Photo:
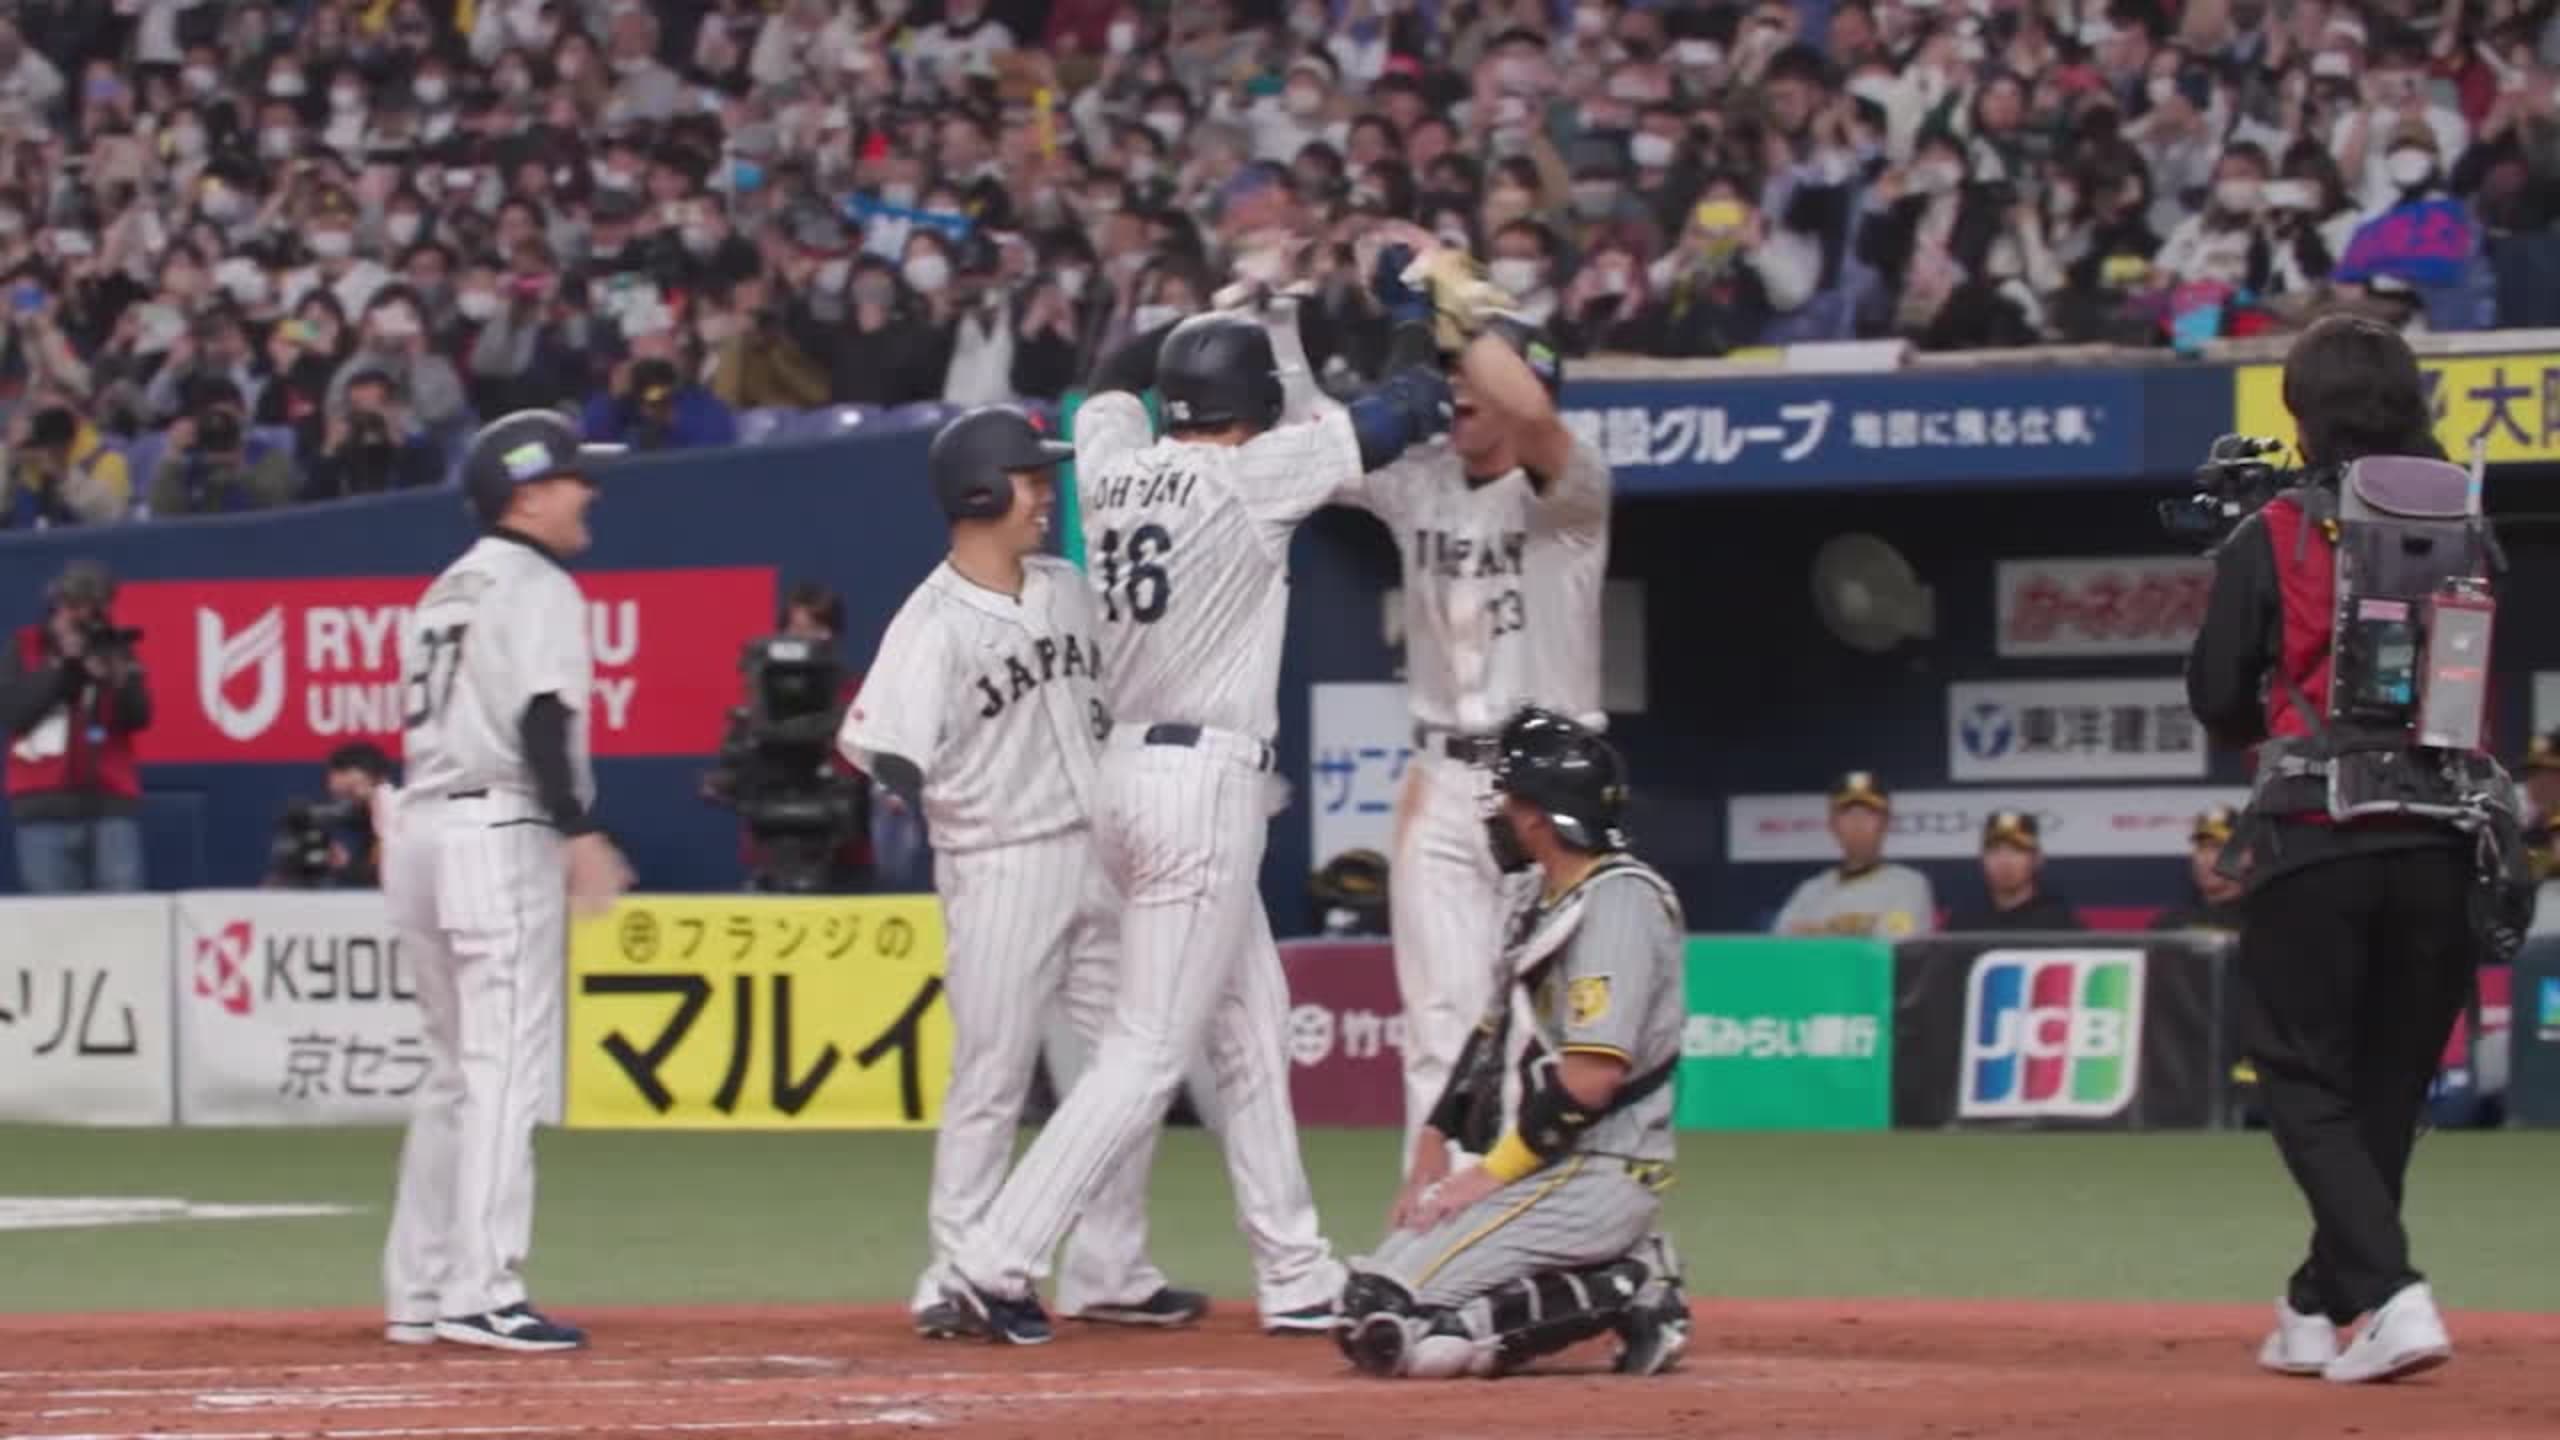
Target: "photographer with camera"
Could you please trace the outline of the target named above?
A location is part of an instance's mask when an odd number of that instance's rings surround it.
[[[170,426],[162,453],[146,490],[150,515],[166,517],[232,512],[266,508],[286,503],[295,491],[291,460],[282,448],[248,432],[245,403],[238,387],[227,379],[211,378],[192,382],[187,415]]]
[[[2208,610],[2187,663],[2187,692],[2200,723],[2225,747],[2257,747],[2257,783],[2220,867],[2246,882],[2238,970],[2247,1007],[2246,1051],[2260,1075],[2273,1137],[2315,1221],[2309,1255],[2294,1272],[2259,1360],[2268,1369],[2344,1382],[2386,1380],[2441,1364],[2451,1353],[2443,1321],[2411,1255],[2400,1202],[2425,1095],[2478,963],[2513,953],[2530,900],[2511,782],[2481,745],[2495,544],[2479,511],[2478,477],[2444,462],[2421,369],[2399,334],[2371,320],[2332,316],[2307,329],[2286,358],[2281,390],[2308,470],[2292,477],[2271,470],[2263,442],[2218,441],[2206,473],[2215,509],[2239,522],[2217,549]],[[2365,1325],[2342,1349],[2339,1331],[2362,1315]]]
[[[141,791],[133,737],[151,723],[151,699],[142,668],[132,652],[141,632],[115,626],[111,612],[116,586],[111,574],[95,561],[73,561],[48,590],[49,613],[43,622],[20,629],[0,663],[0,717],[11,743],[5,772],[22,890],[34,894],[136,891],[143,887],[143,857],[138,821]]]
[[[583,437],[591,443],[624,445],[635,451],[659,451],[734,445],[737,440],[736,418],[727,405],[700,384],[687,380],[677,362],[673,317],[654,303],[630,319],[630,357],[614,372],[608,389],[588,399],[583,418]]]
[[[750,643],[740,660],[747,692],[744,703],[731,711],[715,769],[702,780],[702,798],[737,811],[744,827],[742,851],[751,890],[806,893],[859,893],[869,889],[875,866],[870,836],[872,787],[869,778],[831,743],[860,688],[860,678],[845,672],[834,656],[843,623],[843,601],[824,585],[803,580],[785,598],[775,637]],[[808,738],[823,726],[827,741],[813,748]]]
[[[106,523],[123,518],[129,508],[131,481],[125,457],[109,445],[67,392],[37,392],[31,405],[21,406],[11,420],[9,466],[4,480],[0,480],[0,528],[38,529],[61,525]]]
[[[439,448],[398,401],[391,376],[379,370],[367,370],[350,379],[342,401],[328,422],[321,453],[312,461],[300,494],[306,502],[438,484],[442,477],[443,463]]]
[[[392,760],[378,745],[358,741],[333,750],[324,762],[327,799],[319,802],[297,799],[288,804],[271,847],[267,886],[306,889],[369,889],[379,885],[380,847],[378,812],[397,795]]]

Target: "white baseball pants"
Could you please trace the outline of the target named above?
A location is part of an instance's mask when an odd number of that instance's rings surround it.
[[[1389,898],[1395,968],[1404,1021],[1405,1143],[1400,1157],[1409,1166],[1415,1138],[1447,1083],[1459,1053],[1490,1005],[1501,966],[1507,888],[1487,846],[1484,814],[1491,791],[1490,771],[1441,756],[1416,754],[1401,795],[1389,872]]]

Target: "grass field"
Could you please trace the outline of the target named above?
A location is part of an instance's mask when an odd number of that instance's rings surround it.
[[[2265,1136],[2254,1134],[2089,1135],[1687,1135],[1669,1220],[1700,1297],[1931,1297],[2265,1302],[2299,1253],[2306,1223]],[[553,1132],[541,1138],[541,1205],[532,1273],[538,1295],[553,1306],[903,1300],[920,1263],[930,1136]],[[0,1127],[0,1196],[158,1196],[231,1203],[323,1202],[357,1207],[346,1216],[0,1232],[0,1312],[369,1307],[397,1136],[388,1130],[124,1131]],[[2560,1171],[2560,1134],[2457,1132],[2422,1141],[2410,1203],[2419,1260],[2449,1303],[2468,1309],[2547,1310],[2556,1299],[2547,1255],[2549,1183]],[[1226,1297],[1248,1294],[1247,1269],[1214,1145],[1196,1131],[1168,1135],[1155,1173],[1154,1256],[1171,1275]],[[1373,1241],[1392,1181],[1392,1136],[1382,1132],[1309,1132],[1305,1146],[1330,1236],[1349,1254]]]

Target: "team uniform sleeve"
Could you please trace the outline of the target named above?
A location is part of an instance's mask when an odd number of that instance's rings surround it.
[[[1392,529],[1400,529],[1413,510],[1415,501],[1437,470],[1450,464],[1450,453],[1444,439],[1415,447],[1384,467],[1354,476],[1337,491],[1336,502],[1369,511]]]
[[[1597,885],[1584,901],[1584,913],[1563,959],[1562,1054],[1586,1053],[1615,1057],[1632,1065],[1641,1030],[1652,1009],[1656,988],[1670,980],[1660,973],[1663,955],[1679,953],[1673,919],[1649,884],[1621,878]]]
[[[1088,397],[1076,410],[1072,421],[1075,461],[1080,481],[1094,469],[1148,447],[1155,437],[1142,399],[1125,391],[1110,391]]]
[[[1816,894],[1821,876],[1816,875],[1801,882],[1794,889],[1772,923],[1772,932],[1781,935],[1789,933],[1792,927],[1809,919],[1817,904]]]
[[[1361,479],[1363,468],[1359,445],[1348,412],[1336,412],[1305,422],[1288,424],[1263,432],[1236,449],[1235,485],[1238,498],[1274,550],[1283,550],[1294,528],[1316,509],[1335,500]]]
[[[1604,458],[1587,440],[1577,437],[1570,446],[1569,457],[1560,476],[1543,477],[1531,509],[1532,532],[1571,538],[1596,538],[1605,534],[1612,500],[1612,474]]]
[[[538,696],[551,694],[570,712],[585,712],[591,705],[593,674],[585,603],[574,582],[564,572],[544,571],[527,597],[531,613],[511,625],[521,651],[514,657],[521,691],[510,698],[509,713],[517,715]]]
[[[1884,938],[1897,939],[1929,935],[1936,931],[1936,907],[1933,888],[1926,875],[1914,869],[1905,869],[1896,890],[1893,906],[1881,919],[1889,931]],[[1893,929],[1897,915],[1907,915],[1908,929]]]
[[[839,735],[839,750],[858,766],[875,773],[879,755],[900,756],[930,777],[942,737],[944,707],[944,653],[939,633],[926,608],[911,600],[893,619],[881,641],[859,694],[846,714]]]

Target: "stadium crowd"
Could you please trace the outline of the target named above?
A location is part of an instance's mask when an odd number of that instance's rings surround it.
[[[656,448],[732,442],[744,411],[1057,397],[1116,339],[1200,308],[1237,277],[1296,293],[1311,362],[1332,380],[1362,372],[1385,337],[1351,243],[1381,217],[1410,219],[1469,249],[1570,351],[1711,357],[1753,345],[1892,335],[1934,349],[2093,341],[2187,347],[2349,306],[2439,330],[2493,324],[2492,246],[2547,226],[2560,200],[2560,39],[2553,0],[1819,0],[1692,4],[1568,0],[291,0],[14,0],[0,28],[0,385],[10,399],[0,527],[246,509],[440,482],[473,418],[531,405],[578,409],[592,435]]]

